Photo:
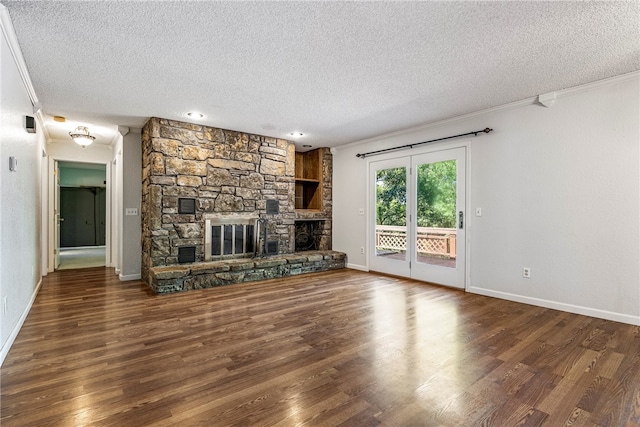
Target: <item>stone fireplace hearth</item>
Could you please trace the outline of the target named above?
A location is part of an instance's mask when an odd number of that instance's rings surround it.
[[[314,250],[331,251],[331,154],[328,149],[321,149],[323,198],[321,209],[295,210],[296,156],[294,143],[285,140],[156,118],[151,118],[144,127],[142,134],[142,279],[151,284],[154,269],[185,264],[195,258],[195,263],[247,258],[257,255],[285,256],[296,252],[296,229],[300,221],[314,221]]]

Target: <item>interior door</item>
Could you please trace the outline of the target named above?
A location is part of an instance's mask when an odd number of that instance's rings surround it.
[[[465,288],[465,244],[466,240],[465,191],[465,159],[466,149],[463,147],[412,156],[411,166],[412,194],[413,199],[411,215],[412,220],[411,235],[411,278],[461,288]]]
[[[459,288],[465,288],[466,196],[465,190],[466,148],[460,147],[393,159],[369,162],[370,192],[372,225],[369,264],[371,270]]]
[[[60,240],[60,246],[64,248],[71,247],[97,246],[96,232],[97,230],[96,220],[97,188],[86,188],[64,187],[60,191],[60,211],[64,221],[61,227]]]

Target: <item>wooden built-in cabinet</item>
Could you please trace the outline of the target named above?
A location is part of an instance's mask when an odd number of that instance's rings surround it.
[[[322,201],[323,173],[322,169],[323,151],[321,148],[306,152],[295,152],[295,209],[314,210],[322,210]]]

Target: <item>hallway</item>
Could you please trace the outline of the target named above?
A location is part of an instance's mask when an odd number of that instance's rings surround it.
[[[93,247],[82,247],[60,248],[60,264],[57,270],[64,270],[95,267],[104,267],[106,264],[106,246],[95,246]]]

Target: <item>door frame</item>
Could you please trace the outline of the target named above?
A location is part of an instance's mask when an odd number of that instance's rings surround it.
[[[60,264],[61,232],[62,225],[61,222],[61,203],[60,201],[61,197],[60,174],[59,161],[54,160],[53,177],[54,184],[53,185],[54,190],[53,203],[54,203],[53,220],[54,238],[53,242],[54,246],[53,257],[54,261],[53,266],[54,271],[58,269]]]
[[[469,138],[454,142],[433,143],[433,144],[413,149],[394,152],[365,158],[367,178],[366,179],[366,237],[365,241],[366,247],[366,266],[368,271],[371,271],[372,259],[375,255],[375,243],[371,232],[375,224],[375,200],[372,196],[372,192],[371,163],[375,162],[402,158],[448,150],[456,148],[465,148],[465,193],[464,197],[465,201],[465,216],[464,225],[466,230],[465,235],[464,286],[463,288],[454,287],[454,289],[463,289],[466,291],[470,286],[470,276],[472,221],[470,221],[471,203],[471,194],[470,175],[472,150],[471,149],[471,140]]]
[[[111,247],[113,243],[111,238],[113,213],[112,208],[112,194],[113,190],[112,183],[112,179],[111,162],[95,161],[84,161],[73,158],[68,158],[57,156],[48,156],[48,185],[47,194],[49,194],[48,201],[48,210],[47,219],[49,235],[48,242],[46,250],[48,259],[47,272],[51,272],[55,271],[56,265],[56,241],[55,230],[57,221],[55,211],[56,210],[54,196],[56,189],[55,165],[59,162],[66,162],[105,165],[106,181],[105,227],[105,267],[113,267],[113,260],[111,254]]]

